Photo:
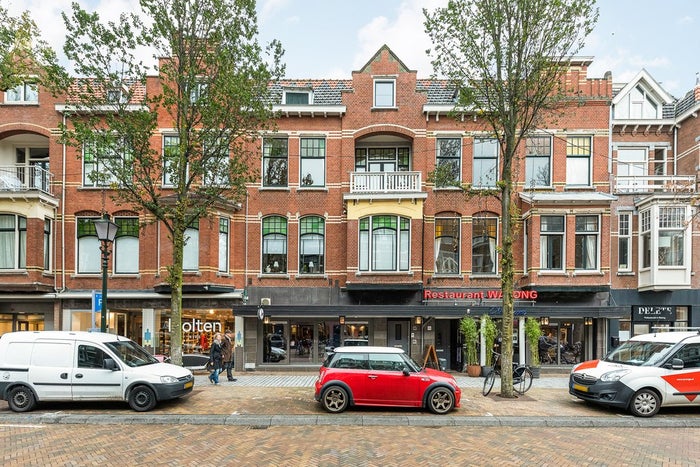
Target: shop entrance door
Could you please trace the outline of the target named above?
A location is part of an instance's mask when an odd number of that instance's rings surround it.
[[[388,320],[387,325],[387,346],[392,347],[401,348],[408,353],[410,348],[409,346],[410,330],[410,320]]]

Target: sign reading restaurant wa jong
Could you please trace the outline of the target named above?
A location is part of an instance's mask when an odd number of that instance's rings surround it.
[[[469,291],[465,290],[459,291],[437,290],[431,289],[424,289],[423,294],[423,300],[502,300],[503,294],[501,289],[473,290]],[[534,290],[513,290],[513,298],[517,300],[537,300],[538,292]]]

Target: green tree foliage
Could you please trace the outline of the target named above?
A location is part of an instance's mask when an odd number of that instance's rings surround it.
[[[32,81],[41,84],[51,76],[56,76],[62,71],[58,65],[55,52],[46,42],[40,39],[40,31],[27,10],[18,17],[10,16],[7,9],[0,4],[0,91],[5,91],[23,83],[27,77],[31,77]]]
[[[534,367],[540,366],[539,349],[539,339],[543,334],[538,319],[531,317],[527,317],[525,325],[525,335],[530,350],[531,358],[530,364]]]
[[[96,13],[89,13],[74,3],[70,15],[63,14],[68,32],[65,51],[78,77],[66,91],[71,117],[62,129],[65,142],[79,149],[83,157],[99,157],[102,169],[91,175],[102,186],[108,185],[110,196],[118,203],[148,214],[166,228],[173,245],[172,261],[167,279],[171,289],[172,345],[171,356],[174,363],[181,363],[181,315],[185,230],[189,225],[209,216],[214,208],[232,211],[245,195],[245,186],[256,179],[259,154],[248,149],[257,146],[248,144],[274,125],[267,86],[283,74],[282,48],[276,40],[263,49],[257,41],[258,31],[254,0],[140,0],[142,14],[123,13],[118,22],[102,23]],[[143,49],[152,50],[160,61],[155,70],[161,79],[148,78],[149,69],[139,58]],[[158,128],[171,129],[167,144],[162,144]]]
[[[456,108],[460,113],[471,112],[485,120],[496,138],[500,141],[502,157],[501,178],[498,184],[502,211],[501,260],[501,283],[503,295],[502,336],[513,335],[513,307],[514,267],[513,249],[514,233],[519,221],[514,190],[516,159],[521,141],[542,122],[545,116],[561,104],[566,91],[562,86],[562,74],[566,71],[571,57],[579,51],[599,16],[593,0],[450,0],[447,6],[431,12],[425,11],[425,27],[434,47],[429,51],[436,73],[452,81],[458,90]],[[501,396],[514,398],[511,372],[502,372]],[[512,339],[504,338],[502,364],[505,369],[511,367],[513,354]]]
[[[465,356],[467,365],[478,365],[478,352],[479,332],[476,320],[470,316],[465,316],[460,321],[460,330],[464,337],[465,347]]]

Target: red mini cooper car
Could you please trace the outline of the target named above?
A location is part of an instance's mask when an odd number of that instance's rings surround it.
[[[461,391],[454,377],[444,372],[428,368],[422,368],[400,348],[363,346],[337,347],[327,358],[321,368],[315,384],[315,399],[321,403],[325,410],[332,413],[340,413],[352,405],[408,407],[418,407],[427,408],[435,414],[444,414],[460,406]]]

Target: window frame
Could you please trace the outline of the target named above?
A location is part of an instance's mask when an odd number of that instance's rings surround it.
[[[526,142],[526,149],[525,162],[526,166],[525,175],[525,188],[552,188],[552,156],[553,152],[552,141],[552,137],[544,135],[532,135],[527,137]],[[545,183],[533,183],[537,179],[533,175],[532,171],[539,171],[545,160],[546,162],[547,179]],[[547,142],[544,144],[534,144],[535,141]]]
[[[618,216],[618,272],[632,272],[632,211],[627,212],[621,212]],[[626,263],[623,264],[623,257],[626,257]]]
[[[657,240],[657,253],[658,267],[681,268],[686,267],[685,260],[685,251],[687,247],[685,243],[686,231],[685,222],[686,212],[686,208],[681,206],[659,206],[658,211],[658,223],[657,221],[658,232],[656,236]],[[668,238],[669,246],[662,246],[662,238]],[[667,233],[671,235],[661,235]]]
[[[12,105],[33,104],[39,104],[39,92],[38,83],[34,80],[28,79],[17,85],[12,88],[8,89],[4,92],[4,103]],[[10,97],[13,93],[18,96],[18,99],[10,99]],[[27,98],[28,95],[37,97],[35,98]]]
[[[555,214],[551,215],[540,215],[540,270],[551,272],[564,272],[566,265],[566,216],[562,214],[560,215]],[[561,230],[545,230],[545,220],[552,220],[561,219]],[[558,237],[560,245],[553,243]],[[554,264],[557,260],[561,263],[558,267]],[[549,251],[558,248],[559,252]],[[552,225],[552,229],[558,226]]]
[[[373,83],[373,107],[376,108],[386,109],[397,108],[396,101],[396,78],[383,77],[381,78],[374,78]],[[386,85],[391,86],[389,92],[383,89]],[[385,99],[390,99],[385,102]]]
[[[300,187],[308,187],[312,188],[325,187],[326,175],[326,163],[327,143],[325,137],[302,137],[300,140],[300,172],[299,181]],[[317,170],[307,170],[310,165],[319,160],[321,165],[320,176]],[[313,145],[308,147],[305,146],[306,143],[322,143],[318,146]]]
[[[445,165],[452,165],[452,178],[449,182],[445,180],[446,183],[438,185],[439,180],[435,182],[437,188],[448,186],[452,183],[459,183],[462,179],[461,171],[462,167],[462,140],[461,136],[444,136],[436,138],[436,170]],[[450,154],[444,155],[445,151]],[[442,143],[445,143],[444,147]]]
[[[76,274],[101,274],[101,259],[100,244],[93,221],[100,219],[99,216],[92,215],[88,216],[76,216]]]
[[[600,268],[600,233],[601,229],[600,222],[600,216],[596,214],[575,215],[575,230],[574,253],[574,266],[577,271],[598,271]],[[595,230],[589,230],[591,224],[590,220],[595,220],[594,224]],[[595,244],[591,247],[594,249],[592,257],[590,250],[592,240]],[[589,263],[593,260],[593,264]]]
[[[224,274],[228,274],[230,267],[230,224],[231,226],[230,218],[223,216],[219,218],[218,241],[218,272]]]
[[[263,218],[261,224],[261,274],[287,274],[288,268],[288,235],[289,223],[286,217],[278,215],[271,215]],[[283,251],[281,252],[269,253],[272,242],[279,242],[279,245]]]
[[[289,176],[289,137],[271,136],[263,138],[262,158],[261,183],[262,187],[267,188],[287,188]],[[279,165],[280,173],[279,180],[273,180],[269,179],[270,175],[271,164]]]
[[[183,272],[188,272],[190,273],[199,271],[199,253],[200,239],[199,235],[200,231],[199,219],[194,219],[186,228],[184,234],[185,243],[183,249]]]
[[[575,187],[588,187],[592,186],[592,171],[593,137],[585,135],[568,135],[566,142],[566,186]],[[579,165],[581,162],[585,163],[586,169],[584,172]],[[582,182],[578,179],[585,177],[585,181]],[[576,166],[573,162],[577,162]]]
[[[434,241],[434,270],[436,275],[461,275],[461,217],[457,216],[435,216]],[[443,238],[448,238],[452,240],[444,246],[452,246],[452,252],[447,248],[443,248],[442,241]]]
[[[53,235],[52,237],[53,227],[53,220],[49,218],[44,218],[43,245],[44,249],[43,254],[43,268],[45,272],[52,272],[52,243]]]
[[[140,243],[139,237],[140,231],[140,224],[138,216],[115,216],[113,222],[119,226],[113,243],[113,273],[121,275],[133,275],[139,273]],[[134,252],[133,239],[136,239],[136,249]],[[127,251],[120,252],[123,245]],[[126,265],[131,265],[131,268],[127,268]]]
[[[411,250],[411,219],[403,216],[390,214],[378,214],[364,217],[358,220],[358,268],[359,272],[376,273],[389,273],[394,272],[405,273],[410,272]],[[393,243],[389,259],[391,263],[390,267],[380,267],[379,259],[386,260],[386,252],[377,250],[382,247],[382,240],[389,240]],[[391,239],[386,238],[392,230]]]
[[[322,216],[312,215],[300,217],[299,224],[299,274],[303,275],[312,274],[325,274],[325,268],[326,225],[325,220]],[[320,243],[320,253],[316,254],[305,254],[307,243],[311,243],[315,241]],[[315,257],[316,263],[312,264]]]
[[[499,228],[498,217],[490,215],[478,215],[472,217],[472,233],[471,244],[472,264],[471,271],[472,275],[494,275],[498,274],[498,238]],[[488,238],[489,254],[491,261],[491,270],[485,271],[482,263],[481,270],[477,271],[475,261],[477,257],[484,257],[485,255],[478,254],[475,249],[474,240],[483,237]],[[476,228],[478,224],[485,224],[479,227],[484,228],[484,233],[490,235],[475,235],[477,232]],[[490,236],[492,229],[495,236]]]
[[[283,90],[282,103],[284,105],[296,106],[297,105],[313,105],[313,91],[307,90],[289,89],[291,90]],[[288,96],[300,96],[305,94],[306,98],[306,103],[292,103],[288,102]]]
[[[168,148],[179,148],[179,135],[169,134],[162,134],[162,154],[163,162],[162,185],[164,187],[174,187],[175,185],[172,180],[174,174],[171,173],[171,166],[174,165],[173,159],[176,157],[168,153]],[[170,143],[171,141],[175,144]]]
[[[476,189],[492,189],[497,187],[497,183],[499,179],[499,175],[498,171],[500,151],[500,144],[496,138],[475,138],[473,142],[473,156],[472,179],[472,186]],[[479,170],[477,173],[477,161],[489,161],[492,160],[495,162],[493,169],[493,183],[489,184],[479,183],[488,176],[488,171],[484,170],[485,162],[480,162],[478,165]],[[481,144],[485,144],[488,142],[494,149],[492,156],[485,150],[481,150]],[[477,178],[480,182],[477,183]]]
[[[121,166],[126,166],[132,158],[130,154],[129,145],[124,138],[117,138],[112,141],[116,147],[119,139],[122,142],[114,149],[109,147],[104,140],[97,135],[89,141],[84,141],[82,147],[82,186],[86,188],[99,188],[108,187],[118,182],[118,178],[109,168],[117,165],[117,160],[121,161]],[[94,168],[90,170],[85,166],[93,164]],[[93,174],[97,174],[92,181]],[[101,178],[104,173],[104,179]]]
[[[27,266],[27,218],[18,214],[8,213],[0,213],[0,219],[12,219],[12,225],[4,226],[0,225],[0,238],[7,236],[11,243],[8,257],[4,259],[2,264],[8,265],[10,267],[0,267],[1,271],[9,271],[26,270]]]

